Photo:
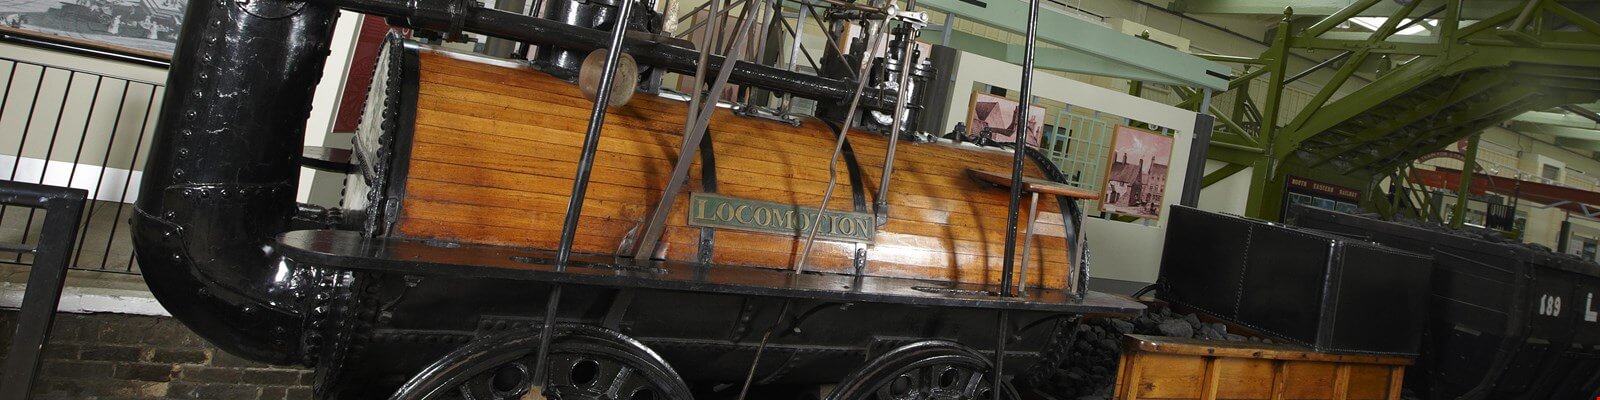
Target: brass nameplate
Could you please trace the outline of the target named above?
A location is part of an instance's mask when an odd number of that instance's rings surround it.
[[[721,228],[803,237],[809,232],[812,222],[817,221],[817,209],[788,204],[742,199],[707,193],[691,193],[688,220],[689,226]],[[874,217],[865,213],[833,211],[827,211],[820,220],[816,235],[820,239],[862,243],[872,243],[875,235]]]

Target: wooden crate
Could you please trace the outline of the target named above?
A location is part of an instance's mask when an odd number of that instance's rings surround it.
[[[1413,360],[1401,357],[1351,356],[1317,353],[1305,348],[1287,345],[1126,335],[1124,339],[1124,353],[1119,367],[1115,398],[1122,400],[1149,399],[1174,400],[1178,399],[1347,400],[1399,400],[1404,370]]]

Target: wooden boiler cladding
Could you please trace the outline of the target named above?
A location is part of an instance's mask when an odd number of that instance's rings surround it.
[[[497,66],[423,50],[420,55],[417,109],[405,195],[394,233],[402,236],[555,250],[591,105],[574,85],[542,73]],[[879,228],[868,250],[867,275],[998,284],[1003,256],[1008,190],[973,181],[966,170],[1009,172],[1011,153],[941,145],[900,145],[889,200],[889,223]],[[576,252],[615,255],[624,237],[641,226],[659,199],[680,145],[686,103],[653,96],[636,96],[629,105],[609,108],[574,248]],[[718,108],[710,123],[717,177],[716,193],[726,197],[817,208],[827,185],[827,164],[836,137],[824,123],[809,119],[800,127],[735,115]],[[712,263],[788,269],[794,264],[804,241],[788,235],[717,229]],[[691,192],[702,192],[698,156],[689,181],[675,201],[662,242],[667,260],[696,261],[700,228],[687,225]],[[1062,238],[1043,235],[1035,240],[1027,285],[1060,288],[1066,284],[1067,256]],[[869,205],[876,190],[887,142],[880,135],[856,132],[849,137],[861,167]],[[817,239],[806,269],[850,273],[856,243]],[[842,159],[830,210],[853,211],[849,175]],[[1042,201],[1042,212],[1058,213],[1054,201]],[[1026,173],[1032,177],[1043,177],[1029,160]]]

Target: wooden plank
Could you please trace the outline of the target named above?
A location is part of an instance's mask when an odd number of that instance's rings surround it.
[[[1200,400],[1217,400],[1218,388],[1222,370],[1220,364],[1221,358],[1217,357],[1205,357],[1205,369],[1200,396]]]
[[[1331,362],[1390,365],[1411,365],[1415,360],[1403,357],[1381,356],[1341,355],[1315,352],[1307,348],[1283,344],[1268,344],[1248,342],[1230,342],[1183,338],[1162,337],[1139,335],[1126,335],[1125,340],[1129,348],[1137,348],[1143,351],[1168,354],[1209,355],[1232,357],[1274,359],[1283,360]]]
[[[1346,364],[1339,364],[1335,370],[1335,376],[1333,384],[1333,400],[1350,400],[1351,372],[1352,365]]]
[[[1356,364],[1350,364],[1348,398],[1354,400],[1387,400],[1393,366]]]
[[[1089,200],[1098,200],[1102,194],[1082,190],[1059,183],[1023,177],[1023,190],[1027,192],[1057,195]],[[1009,174],[1003,175],[996,172],[974,169],[969,169],[968,173],[976,179],[991,183],[1003,187],[1011,187],[1013,180]]]
[[[1189,356],[1152,353],[1142,355],[1145,361],[1137,366],[1141,378],[1135,385],[1137,397],[1148,399],[1196,399],[1200,397],[1207,363],[1203,358]]]
[[[1114,387],[1114,398],[1120,400],[1137,400],[1137,386],[1142,378],[1139,373],[1137,366],[1142,364],[1142,353],[1125,353],[1122,357],[1123,362],[1119,365],[1118,374],[1119,379]]]
[[[1298,361],[1288,360],[1285,370],[1287,376],[1284,397],[1288,399],[1303,400],[1333,400],[1336,370],[1337,364],[1324,362]]]
[[[1405,367],[1401,366],[1394,366],[1391,370],[1390,379],[1386,399],[1391,400],[1400,400],[1402,392]]]
[[[1241,400],[1266,400],[1271,398],[1277,364],[1275,360],[1232,358],[1223,357],[1219,359],[1221,370],[1219,375],[1217,397],[1222,399]]]
[[[1276,360],[1274,364],[1273,383],[1271,387],[1271,400],[1286,400],[1286,396],[1288,391],[1288,361]]]

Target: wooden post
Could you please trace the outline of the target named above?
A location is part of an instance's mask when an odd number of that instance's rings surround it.
[[[1217,357],[1207,357],[1201,396],[1201,400],[1216,400],[1220,378],[1220,368],[1221,359]]]

